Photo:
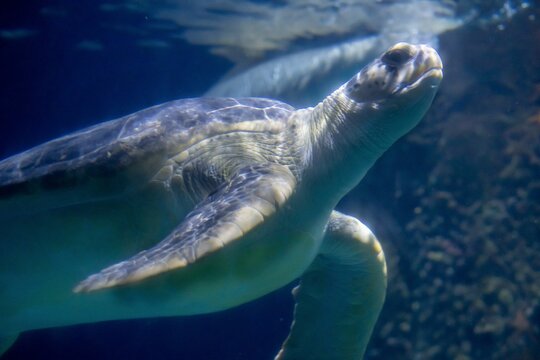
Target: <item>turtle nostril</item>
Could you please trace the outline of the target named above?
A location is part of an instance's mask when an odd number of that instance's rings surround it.
[[[381,58],[382,62],[388,66],[393,67],[397,67],[404,64],[413,58],[413,53],[406,48],[395,48],[386,52]]]

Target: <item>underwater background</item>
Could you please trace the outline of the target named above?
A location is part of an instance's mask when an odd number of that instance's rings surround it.
[[[402,40],[428,42],[436,46],[444,62],[445,78],[433,105],[420,125],[395,145],[372,168],[361,184],[342,201],[338,209],[364,220],[383,243],[390,271],[386,302],[366,354],[366,359],[540,359],[540,11],[534,1],[245,1],[65,1],[4,1],[0,5],[0,159],[72,131],[173,99],[202,96],[224,77],[230,80],[274,59],[299,72],[303,66],[287,55],[375,36],[382,45]],[[220,313],[179,318],[115,321],[25,332],[1,359],[273,359],[288,333],[293,311],[292,284],[257,301]],[[274,80],[287,85],[289,90],[267,94],[300,107],[314,104],[365,64],[332,62],[332,71],[319,70],[303,86],[281,77]]]

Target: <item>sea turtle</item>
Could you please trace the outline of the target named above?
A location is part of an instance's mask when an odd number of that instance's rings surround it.
[[[301,277],[300,284],[294,292],[297,304],[291,332],[277,359],[345,359],[362,357],[383,301],[386,287],[386,266],[381,246],[369,229],[358,220],[333,210],[340,199],[360,181],[374,162],[395,141],[415,126],[430,106],[442,77],[442,63],[436,51],[425,45],[395,44],[314,108],[296,110],[285,103],[261,98],[195,98],[169,102],[59,138],[0,162],[0,318],[0,339],[5,349],[21,330],[113,319],[181,315],[219,311],[255,299]]]

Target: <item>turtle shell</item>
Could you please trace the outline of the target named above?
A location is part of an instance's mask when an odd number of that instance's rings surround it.
[[[37,194],[62,191],[63,197],[57,194],[41,203],[25,208],[33,210],[54,207],[118,196],[142,187],[161,169],[168,160],[196,142],[226,132],[240,131],[251,126],[252,121],[270,120],[284,123],[294,109],[288,105],[274,100],[254,98],[235,99],[231,98],[198,98],[172,101],[143,110],[121,118],[96,125],[43,144],[0,162],[0,204],[20,196],[33,196]],[[12,213],[17,211],[11,202],[8,207]]]

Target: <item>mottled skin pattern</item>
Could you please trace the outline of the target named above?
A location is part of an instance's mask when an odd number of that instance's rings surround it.
[[[383,302],[386,283],[386,269],[381,247],[369,229],[353,218],[333,211],[338,201],[360,181],[379,156],[394,142],[418,123],[432,101],[442,76],[441,60],[432,48],[401,43],[391,48],[314,108],[296,110],[281,102],[252,98],[187,99],[167,103],[60,138],[0,162],[0,227],[7,229],[0,242],[0,317],[0,339],[26,329],[112,319],[204,313],[225,309],[262,296],[304,274],[296,294],[295,323],[278,359],[330,358],[361,358]]]

